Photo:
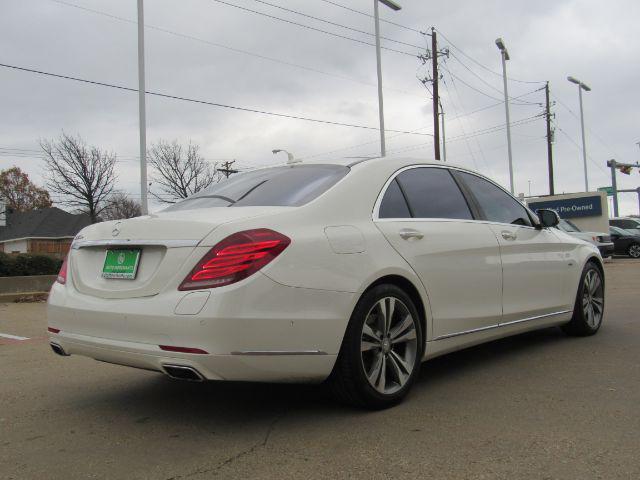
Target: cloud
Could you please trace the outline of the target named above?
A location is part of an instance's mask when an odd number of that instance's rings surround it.
[[[499,104],[470,115],[463,114],[498,103],[501,97],[500,59],[493,40],[502,35],[513,57],[507,68],[514,79],[551,81],[557,129],[554,153],[557,191],[578,191],[583,188],[577,93],[565,76],[574,74],[594,88],[584,97],[591,187],[610,185],[606,162],[610,158],[631,162],[638,159],[637,116],[639,67],[632,60],[640,38],[635,24],[639,11],[637,2],[623,0],[610,4],[589,0],[476,2],[459,0],[439,4],[404,0],[400,13],[381,9],[382,17],[424,32],[433,24],[442,32],[440,47],[449,47],[454,56],[443,60],[441,94],[446,115],[447,153],[451,161],[480,170],[506,185],[508,180],[505,131],[477,134],[488,127],[504,125],[504,106]],[[146,23],[181,35],[146,28],[147,89],[225,104],[376,127],[378,123],[374,48],[241,10],[211,0],[145,1]],[[8,0],[3,3],[1,62],[137,88],[137,31],[135,3],[128,1],[69,0],[83,8],[98,10],[118,19],[49,0]],[[62,130],[83,136],[89,143],[118,152],[120,188],[138,193],[138,121],[137,94],[0,69],[2,116],[0,120],[0,147],[36,149],[38,139],[55,137]],[[377,131],[339,127],[241,112],[159,98],[147,97],[148,142],[161,139],[198,142],[205,157],[215,161],[236,158],[238,166],[250,167],[278,162],[270,150],[283,147],[299,156],[356,156],[377,153]],[[415,77],[430,74],[416,57],[383,50],[386,127],[431,133],[431,97]],[[545,128],[542,118],[512,129],[516,192],[527,192],[530,180],[533,194],[547,194]],[[372,19],[317,0],[269,0],[275,4],[365,31],[373,31]],[[371,43],[372,37],[270,7],[252,0],[228,0],[244,7]],[[388,134],[388,148],[421,158],[433,157],[429,136]],[[426,46],[431,39],[413,31],[382,23],[382,35],[413,45]],[[512,105],[512,120],[529,119],[542,112],[543,91],[521,97],[534,104]],[[37,158],[2,156],[0,168],[19,164],[34,178],[43,183],[42,162]],[[538,89],[542,84],[510,82],[510,95],[518,96]],[[637,213],[637,199],[631,193],[621,198],[623,213]],[[420,49],[384,40],[382,45],[418,55]],[[368,13],[369,0],[341,1],[351,7]],[[622,188],[637,188],[639,178],[635,175],[619,179]]]

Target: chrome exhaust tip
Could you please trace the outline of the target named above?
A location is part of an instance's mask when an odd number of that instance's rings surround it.
[[[58,344],[54,342],[50,342],[50,344],[51,348],[55,354],[62,356],[70,356],[69,354],[65,352],[63,348]]]
[[[203,382],[205,379],[197,370],[192,367],[188,366],[180,365],[163,365],[163,369],[167,376],[173,379],[198,382]]]

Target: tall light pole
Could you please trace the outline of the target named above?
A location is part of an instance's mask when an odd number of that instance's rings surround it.
[[[386,156],[385,131],[384,120],[383,93],[382,88],[382,77],[381,54],[380,37],[379,2],[395,11],[401,10],[400,6],[392,0],[374,0],[375,37],[376,50],[377,66],[378,95],[379,111],[380,134],[381,150],[381,157]]]
[[[587,168],[587,164],[586,143],[585,135],[584,118],[583,110],[582,89],[588,92],[592,90],[590,87],[579,80],[571,76],[566,79],[574,84],[578,85],[579,97],[582,140],[583,161],[584,165],[584,173],[585,191],[588,192],[589,188]]]
[[[144,23],[143,0],[137,0],[138,22],[138,72],[139,82],[138,86],[139,100],[139,135],[140,161],[141,213],[144,215],[148,214],[147,183],[146,141],[146,116],[145,93],[145,72],[144,49]]]
[[[503,72],[504,94],[505,101],[506,123],[508,154],[509,170],[510,192],[514,195],[514,178],[513,171],[512,148],[511,135],[510,116],[508,90],[508,82],[506,68],[506,61],[510,60],[510,56],[502,38],[498,38],[495,42],[501,53],[502,64]]]

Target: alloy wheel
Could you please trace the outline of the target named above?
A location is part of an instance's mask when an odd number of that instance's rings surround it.
[[[366,316],[361,333],[361,358],[365,374],[371,386],[381,394],[393,394],[402,388],[410,378],[415,365],[418,350],[417,333],[415,321],[406,305],[396,297],[384,297],[375,303]]]
[[[629,247],[629,251],[628,252],[630,257],[635,258],[640,258],[640,244],[634,244]]]
[[[589,269],[584,278],[582,303],[583,313],[587,323],[592,329],[596,329],[601,322],[604,310],[604,290],[602,280],[599,272],[594,269]]]

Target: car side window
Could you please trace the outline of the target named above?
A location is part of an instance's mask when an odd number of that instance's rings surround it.
[[[501,189],[490,182],[475,175],[463,172],[458,173],[476,199],[480,207],[489,221],[495,222],[528,226],[532,226],[531,220],[524,206]]]
[[[439,168],[420,167],[406,170],[399,174],[396,179],[401,190],[405,196],[411,213],[414,218],[438,218],[461,219],[473,219],[472,214],[461,191],[450,173],[447,169]]]
[[[403,194],[395,178],[389,185],[381,202],[379,212],[379,218],[411,218],[411,214]]]

